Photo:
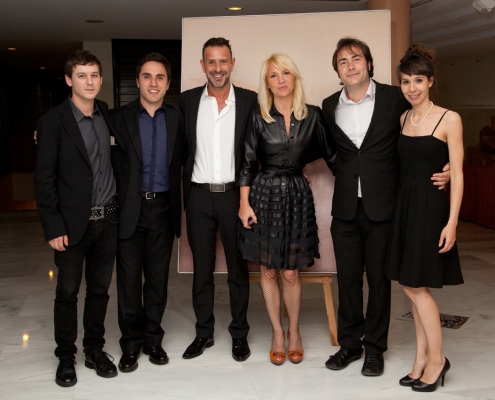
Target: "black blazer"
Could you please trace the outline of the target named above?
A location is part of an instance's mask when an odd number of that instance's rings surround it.
[[[337,155],[335,169],[335,184],[332,209],[332,216],[347,221],[354,219],[357,210],[358,178],[360,178],[363,206],[368,217],[374,221],[384,221],[391,220],[395,203],[399,176],[399,167],[396,148],[397,141],[400,133],[400,115],[411,106],[404,98],[399,88],[375,82],[376,86],[376,93],[374,109],[370,125],[359,150],[335,122],[335,110],[338,104],[341,91],[335,93],[323,101],[322,109],[334,141],[337,147]]]
[[[193,170],[195,162],[196,147],[197,121],[200,98],[205,86],[201,86],[184,92],[180,95],[179,101],[180,107],[184,115],[185,123],[185,135],[186,141],[184,155],[183,187],[184,197],[184,207],[186,207],[189,195]],[[235,179],[238,180],[242,162],[245,136],[246,126],[251,111],[257,107],[257,93],[253,91],[234,86],[234,90],[236,102],[235,133],[234,149],[235,153]]]
[[[76,120],[70,106],[70,100],[66,99],[63,103],[43,115],[37,122],[37,144],[38,155],[34,179],[35,192],[37,205],[44,231],[46,241],[68,234],[69,245],[76,245],[81,239],[88,225],[92,204],[93,174],[85,145]],[[108,124],[108,107],[106,103],[96,100],[98,106]]]
[[[115,144],[112,148],[112,160],[117,186],[119,213],[119,239],[128,239],[134,232],[138,223],[142,198],[140,194],[142,189],[142,153],[138,115],[139,98],[131,103],[110,111],[110,120],[115,131]],[[182,115],[170,105],[164,104],[167,127],[167,135],[170,194],[173,226],[176,236],[179,237],[181,232],[181,199],[180,188],[181,158],[184,136],[184,124]]]

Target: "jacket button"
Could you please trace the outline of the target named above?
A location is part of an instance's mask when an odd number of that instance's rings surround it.
[[[142,170],[143,169],[139,168],[139,172],[142,172]]]
[[[358,154],[361,154],[361,151],[359,149]]]
[[[88,202],[90,200],[90,196],[87,196],[86,199]]]
[[[354,174],[354,177],[357,178],[360,176],[358,174]]]

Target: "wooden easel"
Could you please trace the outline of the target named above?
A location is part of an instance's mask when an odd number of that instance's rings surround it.
[[[338,346],[337,333],[337,328],[333,301],[331,288],[331,284],[333,276],[332,274],[303,273],[302,273],[300,273],[301,283],[321,283],[323,286],[324,295],[327,314],[330,338],[333,346]],[[250,282],[260,282],[260,273],[250,273],[249,278]],[[284,306],[285,316],[287,314]]]

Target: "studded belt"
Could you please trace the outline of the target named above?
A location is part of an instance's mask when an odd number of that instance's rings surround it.
[[[116,212],[118,207],[116,201],[113,202],[106,206],[100,206],[92,207],[91,210],[91,216],[90,214],[89,220],[97,220],[105,218],[108,215],[112,214]]]

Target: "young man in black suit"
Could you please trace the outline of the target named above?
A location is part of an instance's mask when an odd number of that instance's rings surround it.
[[[122,335],[120,342],[123,354],[118,365],[121,372],[131,372],[137,368],[140,350],[149,355],[150,362],[160,365],[167,363],[169,359],[161,344],[164,334],[161,324],[166,305],[169,267],[175,236],[180,237],[181,196],[180,190],[181,156],[184,134],[182,114],[163,101],[169,87],[171,76],[171,65],[163,55],[156,53],[149,53],[139,60],[136,70],[136,80],[140,93],[139,97],[131,103],[110,111],[110,118],[115,129],[116,145],[112,147],[112,157],[117,185],[119,209],[119,233],[117,259],[117,270],[119,325]],[[143,273],[145,281],[143,286],[142,279]]]
[[[193,284],[193,306],[196,317],[196,337],[183,354],[183,358],[189,359],[201,355],[206,347],[213,347],[214,317],[213,313],[215,252],[216,233],[219,228],[226,257],[232,321],[228,328],[232,338],[232,356],[237,361],[244,361],[251,355],[246,337],[250,328],[246,318],[249,295],[249,276],[246,262],[237,254],[237,237],[239,201],[239,189],[236,184],[241,164],[246,123],[251,111],[257,104],[257,93],[233,86],[229,79],[235,63],[229,41],[223,38],[211,38],[204,44],[201,64],[208,84],[183,92],[180,97],[180,106],[185,119],[187,151],[183,177],[183,185],[188,237],[193,256],[194,269]]]
[[[34,179],[37,204],[46,239],[55,252],[54,260],[58,270],[54,313],[56,349],[55,354],[60,360],[56,375],[56,384],[65,387],[76,385],[75,361],[77,330],[77,299],[85,262],[86,293],[83,322],[84,326],[83,343],[86,367],[94,369],[100,377],[115,377],[118,370],[103,350],[104,342],[104,321],[109,297],[108,288],[110,284],[117,245],[117,224],[116,187],[112,170],[110,153],[111,133],[108,123],[108,108],[106,103],[96,100],[102,83],[101,65],[98,59],[88,51],[80,50],[70,54],[65,66],[65,81],[71,88],[71,96],[39,119],[37,126],[38,156]]]
[[[326,362],[327,367],[334,370],[341,370],[360,358],[364,347],[367,352],[361,373],[366,376],[380,376],[384,369],[383,352],[387,351],[387,343],[390,315],[390,281],[386,278],[385,261],[389,230],[398,186],[399,172],[396,145],[400,132],[400,116],[409,106],[397,87],[381,84],[373,80],[373,61],[369,47],[362,41],[352,38],[343,38],[338,43],[333,56],[333,66],[344,85],[343,89],[324,100],[322,107],[325,118],[337,147],[331,230],[337,264],[339,295],[338,326],[338,338],[341,349]],[[366,315],[363,315],[363,275],[365,268],[369,291]],[[442,189],[448,180],[449,172],[433,175],[433,184]]]

